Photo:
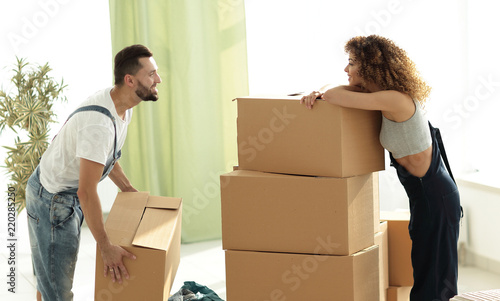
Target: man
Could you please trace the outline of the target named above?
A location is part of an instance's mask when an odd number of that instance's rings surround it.
[[[129,275],[123,261],[124,257],[135,259],[134,255],[120,247],[111,243],[104,228],[101,205],[97,190],[98,183],[107,176],[116,184],[121,191],[137,191],[131,184],[117,161],[121,154],[120,150],[124,142],[132,114],[132,108],[143,101],[155,101],[159,98],[156,85],[162,81],[157,72],[157,66],[149,49],[141,45],[132,45],[121,50],[115,57],[114,75],[115,79],[114,86],[98,92],[86,100],[68,119],[43,156],[39,165],[28,181],[26,197],[29,231],[33,262],[37,278],[37,300],[73,300],[72,285],[80,238],[80,229],[84,216],[100,250],[104,265],[104,275],[110,274],[111,280],[120,282]]]

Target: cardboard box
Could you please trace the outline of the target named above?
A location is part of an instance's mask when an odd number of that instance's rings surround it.
[[[365,174],[384,169],[384,150],[379,141],[379,135],[381,124],[381,113],[377,111],[371,111],[345,108],[327,103],[319,99],[312,110],[307,109],[300,101],[300,96],[296,97],[262,98],[251,97],[237,98],[238,106],[237,128],[238,138],[238,157],[240,169],[290,174],[337,177],[349,177],[355,175]]]
[[[387,301],[409,301],[410,295],[410,294],[412,287],[410,286],[398,287],[392,286],[388,288],[387,293]]]
[[[473,292],[464,293],[456,296],[449,300],[452,301],[496,301],[500,300],[500,289],[491,289],[493,290],[489,290]]]
[[[376,233],[374,238],[375,243],[379,248],[379,271],[380,293],[380,301],[384,301],[387,300],[387,290],[389,287],[389,271],[388,240],[388,223],[383,221],[380,225],[380,232]]]
[[[370,300],[379,295],[378,268],[378,247],[374,246],[349,256],[312,255],[284,253],[275,253],[226,250],[226,291],[228,300],[247,301],[263,300],[270,301],[285,300],[289,301],[322,300],[363,301]]]
[[[412,243],[409,234],[408,225],[409,227],[410,213],[408,212],[381,212],[381,220],[388,222],[389,261],[389,282],[390,286],[402,287],[407,286],[413,286],[413,269],[411,261],[411,255]]]
[[[374,214],[374,233],[380,232],[381,231],[380,226],[380,208],[379,187],[379,173],[375,171],[372,175],[373,181],[373,194]]]
[[[346,178],[335,178],[300,176],[277,174],[243,170],[238,170],[221,175],[222,223],[222,237],[223,249],[337,255],[349,255],[374,244],[372,174]]]
[[[106,221],[105,226],[109,238],[113,244],[119,245],[136,256],[136,260],[125,259],[125,265],[130,275],[128,280],[124,279],[122,284],[112,282],[110,276],[103,278],[103,264],[99,249],[97,247],[96,265],[95,300],[100,301],[118,300],[122,301],[135,300],[167,300],[171,289],[180,260],[181,217],[182,205],[182,199],[176,198],[151,196],[146,192],[120,192],[117,196]]]

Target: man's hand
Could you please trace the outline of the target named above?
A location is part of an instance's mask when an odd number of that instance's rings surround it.
[[[136,259],[136,256],[117,245],[109,244],[110,245],[100,247],[101,254],[103,261],[104,265],[104,277],[107,277],[108,271],[110,275],[113,282],[117,281],[121,284],[123,278],[129,279],[129,275],[127,270],[123,262],[123,257],[127,257],[134,260]]]
[[[119,246],[112,244],[109,239],[105,230],[102,213],[101,203],[97,191],[97,186],[103,171],[104,165],[81,158],[80,161],[80,171],[78,195],[81,207],[89,228],[93,235],[100,249],[104,264],[104,277],[109,272],[114,283],[117,279],[122,284],[122,277],[128,278],[129,274],[123,262],[123,256],[133,259],[136,257]]]
[[[139,190],[138,190],[131,186],[131,187],[126,188],[120,191],[125,192],[139,192]]]
[[[119,162],[116,162],[116,163],[114,167],[111,171],[109,175],[109,177],[122,192],[138,192],[138,190],[133,187],[129,180],[126,176]]]

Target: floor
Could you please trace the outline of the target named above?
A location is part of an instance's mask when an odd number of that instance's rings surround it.
[[[182,244],[181,249],[181,261],[171,293],[175,292],[182,286],[184,281],[193,281],[207,286],[216,292],[222,299],[226,299],[225,283],[224,256],[220,240],[188,244]],[[0,253],[0,272],[4,280],[0,292],[0,300],[19,301],[30,301],[35,300],[35,279],[33,275],[26,232],[21,222],[17,233],[16,276],[16,290],[15,294],[8,292],[7,279],[6,275],[9,270],[7,248],[2,247]],[[74,283],[74,301],[89,301],[93,300],[95,265],[95,242],[88,228],[84,227],[82,231],[82,243],[76,268]],[[500,288],[500,275],[494,274],[471,267],[460,267],[459,274],[459,293],[489,289]],[[7,246],[6,237],[1,238]]]

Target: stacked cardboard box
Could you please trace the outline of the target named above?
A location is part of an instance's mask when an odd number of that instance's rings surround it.
[[[413,285],[413,270],[411,260],[411,251],[412,245],[408,230],[410,216],[410,212],[388,212],[384,211],[380,213],[380,220],[387,222],[388,240],[389,266],[389,282],[388,301],[408,301],[410,296],[410,292]]]
[[[375,245],[379,245],[379,275],[380,301],[391,301],[388,299],[389,279],[389,259],[388,236],[388,222],[382,222],[379,227],[379,231],[375,235]],[[377,211],[377,216],[379,215]]]
[[[387,281],[379,280],[387,274],[379,256],[387,258],[387,224],[379,225],[378,212],[378,180],[376,171],[384,169],[384,154],[378,138],[381,117],[379,112],[343,108],[319,101],[311,111],[299,103],[299,97],[261,98],[238,98],[238,147],[239,169],[221,176],[223,247],[226,251],[226,280],[228,300],[372,300],[378,296],[385,301]]]
[[[390,286],[388,290],[387,291],[387,300],[390,301],[409,301],[410,293],[412,287],[410,286]]]

